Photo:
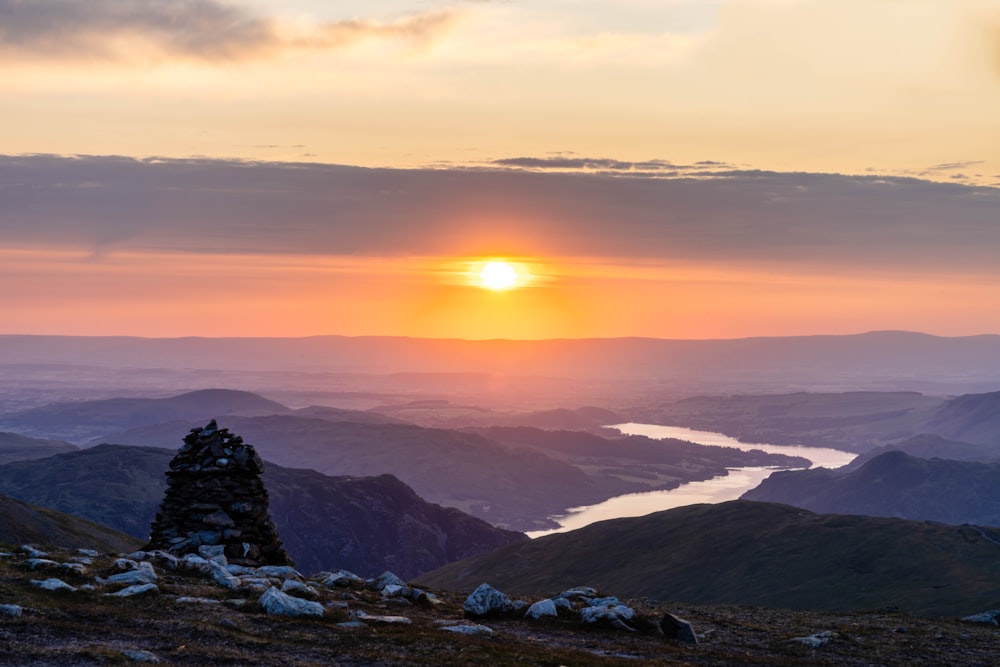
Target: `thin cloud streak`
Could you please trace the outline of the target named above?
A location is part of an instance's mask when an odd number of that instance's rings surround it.
[[[370,38],[397,39],[423,45],[449,27],[459,15],[456,11],[438,10],[386,22],[354,19],[304,26],[283,25],[277,18],[257,15],[247,9],[213,0],[94,0],[86,2],[75,0],[0,0],[0,58],[7,60],[52,60],[129,61],[144,56],[178,57],[203,61],[233,61],[263,57],[282,51],[306,49],[322,50],[339,48]]]

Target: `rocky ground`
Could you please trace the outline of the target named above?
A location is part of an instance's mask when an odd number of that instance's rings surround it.
[[[159,555],[102,555],[64,551],[43,554],[16,547],[0,557],[0,665],[97,665],[141,662],[184,665],[436,665],[583,665],[995,665],[1000,631],[996,626],[907,616],[887,610],[861,614],[829,614],[781,611],[749,607],[692,606],[623,601],[636,615],[625,622],[586,624],[581,617],[579,597],[556,617],[524,619],[525,607],[480,618],[468,618],[465,596],[425,593],[386,579],[365,582],[341,573],[326,573],[305,579],[290,569],[225,567],[220,558],[176,560]],[[698,637],[696,645],[664,637],[658,623],[668,611],[691,621]],[[76,590],[49,590],[57,580]]]

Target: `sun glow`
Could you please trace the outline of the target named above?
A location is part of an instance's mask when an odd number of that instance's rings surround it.
[[[495,291],[503,291],[518,287],[521,277],[515,266],[508,262],[500,260],[493,260],[484,263],[476,275],[479,287]]]

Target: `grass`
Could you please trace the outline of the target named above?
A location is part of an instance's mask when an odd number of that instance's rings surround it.
[[[514,615],[480,622],[494,629],[492,637],[471,637],[443,632],[437,621],[462,622],[462,596],[442,593],[442,606],[403,606],[384,601],[378,594],[360,588],[322,592],[326,602],[348,602],[348,609],[331,608],[323,619],[296,619],[266,616],[256,604],[256,595],[223,590],[196,576],[160,572],[160,595],[123,599],[103,597],[102,590],[66,594],[46,592],[29,585],[38,574],[24,570],[21,557],[0,559],[0,603],[17,603],[26,608],[22,617],[0,617],[0,665],[105,665],[130,664],[123,651],[147,650],[169,665],[286,665],[291,667],[399,665],[457,667],[482,664],[504,667],[575,665],[580,667],[706,665],[784,666],[789,665],[958,665],[987,664],[995,652],[997,629],[885,613],[845,614],[782,611],[756,607],[683,605],[634,601],[630,603],[643,618],[636,633],[588,626],[564,617],[532,623]],[[697,647],[669,642],[655,631],[655,623],[666,610],[689,619],[703,638]],[[338,623],[349,618],[349,611],[408,616],[413,625],[374,625],[360,629],[339,628]],[[828,630],[837,634],[829,644],[814,650],[789,639]],[[245,607],[177,603],[180,595],[246,601]],[[90,570],[94,574],[108,573],[113,556],[101,556]]]

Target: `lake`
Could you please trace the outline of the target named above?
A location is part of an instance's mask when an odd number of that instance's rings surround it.
[[[717,503],[736,499],[745,492],[755,487],[773,472],[773,468],[749,467],[730,469],[730,474],[703,481],[687,483],[671,490],[629,494],[615,497],[595,505],[573,508],[565,515],[550,517],[561,525],[557,528],[526,533],[532,538],[577,529],[595,522],[608,519],[638,516],[686,505],[702,503]],[[763,443],[743,443],[723,434],[680,427],[632,423],[611,426],[626,435],[641,435],[656,439],[674,438],[704,445],[731,447],[743,450],[759,449],[766,452],[800,456],[810,460],[812,467],[836,468],[848,464],[857,454],[828,448],[793,445],[774,445]]]

